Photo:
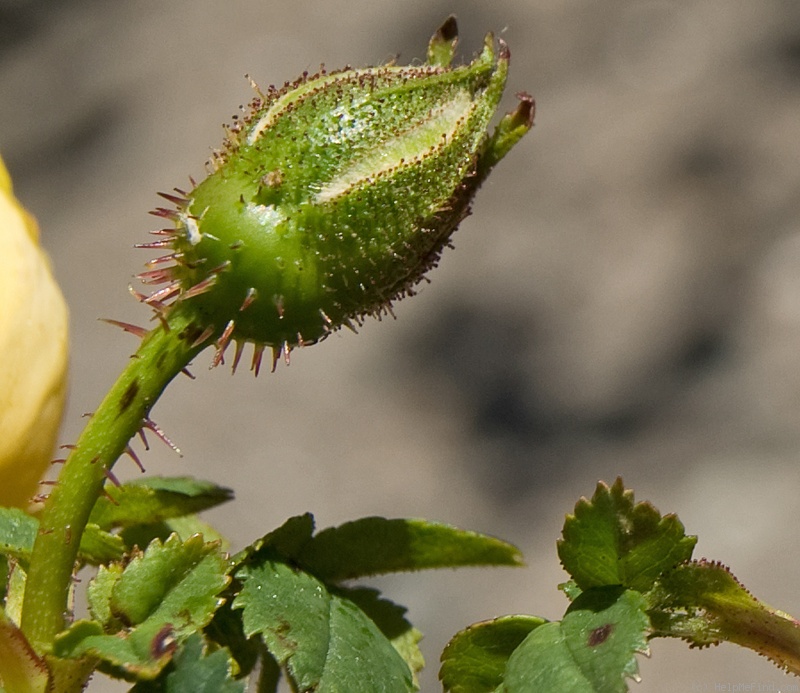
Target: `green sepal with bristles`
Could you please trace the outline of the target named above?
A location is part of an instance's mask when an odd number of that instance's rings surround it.
[[[440,66],[444,67],[449,66],[453,59],[458,40],[458,30],[455,16],[451,15],[440,27],[433,35],[430,40],[427,53],[427,60],[428,64]]]

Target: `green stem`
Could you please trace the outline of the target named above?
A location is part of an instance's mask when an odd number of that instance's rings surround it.
[[[32,553],[23,604],[21,628],[34,648],[41,653],[48,652],[57,633],[64,629],[70,587],[81,537],[93,507],[103,488],[108,472],[145,421],[150,410],[168,384],[208,342],[200,346],[193,345],[200,331],[191,312],[180,309],[187,304],[182,304],[169,314],[167,319],[145,336],[138,350],[89,421],[64,466],[42,512],[39,532]]]

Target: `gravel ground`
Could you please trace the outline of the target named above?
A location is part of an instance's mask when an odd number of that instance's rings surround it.
[[[281,83],[308,69],[421,58],[431,31],[452,11],[459,17],[464,55],[476,53],[485,30],[501,32],[513,53],[508,108],[516,91],[529,90],[538,100],[536,127],[482,189],[472,215],[419,297],[396,306],[397,319],[373,323],[293,355],[292,366],[258,378],[206,370],[208,355],[197,360],[197,381],[178,381],[153,414],[184,451],[183,459],[157,449],[143,457],[150,473],[192,473],[233,487],[239,501],[209,516],[238,548],[293,514],[314,511],[320,527],[371,514],[428,517],[502,536],[520,545],[528,559],[527,569],[419,574],[376,581],[389,597],[409,606],[411,619],[426,633],[424,690],[436,690],[436,660],[449,636],[472,621],[519,611],[558,619],[566,603],[554,586],[564,578],[554,550],[564,513],[599,480],[623,476],[639,497],[680,515],[688,530],[701,536],[696,554],[724,561],[758,597],[782,609],[800,615],[799,561],[793,524],[800,485],[800,7],[796,0],[606,0],[398,1],[277,2],[0,0],[0,148],[15,179],[18,194],[40,219],[44,240],[72,310],[72,389],[62,442],[71,441],[134,347],[130,338],[96,321],[101,316],[142,323],[147,314],[126,292],[147,256],[131,247],[157,225],[146,212],[159,203],[154,194],[203,175],[204,160],[221,139],[221,125],[251,96],[245,72],[262,84]],[[632,690],[645,692],[738,690],[799,690],[798,683],[753,654],[732,646],[690,652],[681,643],[656,641]],[[118,690],[100,678],[91,690]]]

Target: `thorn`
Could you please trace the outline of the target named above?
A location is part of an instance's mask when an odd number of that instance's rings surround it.
[[[126,332],[134,335],[140,338],[144,338],[149,332],[146,328],[141,327],[128,323],[111,319],[100,318],[99,320],[108,324],[121,328]]]
[[[181,373],[188,377],[192,380],[194,380],[197,378],[187,369],[189,368],[182,368]]]
[[[189,200],[181,197],[178,197],[169,193],[159,192],[156,194],[179,207],[185,207],[189,204]]]
[[[257,377],[259,373],[262,361],[263,354],[265,347],[264,345],[254,345],[254,350],[252,362],[251,366],[251,370],[254,371],[254,375]]]
[[[271,346],[272,354],[272,363],[271,372],[275,373],[277,363],[283,351],[283,346]]]
[[[30,500],[31,504],[38,504],[45,503],[49,497],[49,494],[37,494],[32,496]],[[41,534],[46,532],[40,531]],[[51,531],[47,533],[52,533],[52,529]]]
[[[235,327],[235,321],[230,320],[226,326],[225,329],[220,337],[217,341],[217,347],[216,352],[212,361],[211,368],[217,367],[219,365],[224,363],[224,353],[229,343]]]
[[[131,293],[135,299],[140,302],[145,303],[148,296],[134,289],[132,285],[128,286],[129,293]]]
[[[192,344],[192,348],[198,347],[205,342],[214,334],[214,330],[213,326],[207,326],[203,331]]]
[[[58,481],[56,480],[43,480],[39,482],[39,484],[45,486],[54,487],[58,485]]]
[[[181,297],[182,301],[205,293],[213,287],[217,280],[217,275],[214,274],[205,278],[185,291]]]
[[[172,247],[173,243],[173,238],[167,238],[159,240],[143,243],[134,244],[133,248],[140,249],[158,249],[163,248]]]
[[[239,310],[241,312],[247,309],[258,297],[258,293],[256,289],[251,287],[247,292],[246,296]]]
[[[145,473],[145,469],[143,465],[138,457],[130,445],[127,445],[124,452],[130,457],[139,468],[142,473]]]
[[[284,359],[286,366],[290,366],[290,357],[291,347],[288,342],[284,342],[283,349],[284,355]]]
[[[177,252],[171,254],[159,256],[148,261],[145,264],[146,267],[154,267],[157,265],[162,264],[173,261],[177,262],[181,261],[183,257],[183,253]]]
[[[349,318],[345,318],[342,322],[343,326],[344,326],[350,330],[355,334],[358,334],[356,327],[353,325]]]
[[[66,458],[59,458],[51,461],[50,464],[53,465],[62,464],[66,463]]]
[[[152,215],[156,216],[177,222],[180,221],[180,215],[177,211],[165,208],[160,208],[160,207],[148,212]]]
[[[150,285],[162,283],[176,279],[175,278],[172,266],[166,268],[158,268],[142,272],[135,275],[143,284]]]
[[[241,340],[236,342],[235,352],[232,367],[232,373],[235,374],[240,361],[242,355],[245,342]]]
[[[324,321],[329,328],[332,324],[332,321],[326,313],[321,309],[320,308],[319,312]]]
[[[118,487],[122,486],[118,479],[113,473],[110,469],[104,469],[104,473],[107,479],[113,484]]]
[[[193,189],[197,187],[197,184],[194,178],[190,175],[189,177],[189,181]]]
[[[144,431],[144,428],[140,428],[138,431],[138,434],[143,444],[146,451],[150,450],[149,444]]]
[[[166,309],[164,302],[173,298],[179,294],[181,289],[180,282],[176,282],[150,294],[145,300],[146,304],[162,309]]]
[[[169,447],[180,456],[183,456],[180,450],[166,435],[158,426],[158,425],[149,418],[145,418],[142,425],[150,430]]]
[[[178,230],[174,228],[164,228],[148,232],[152,235],[161,235],[165,236],[178,237]]]
[[[165,307],[162,306],[160,311],[156,315],[156,316],[165,332],[166,333],[171,333],[171,328],[165,316],[164,312]]]
[[[231,260],[226,260],[226,261],[215,267],[209,270],[209,274],[213,274],[215,275],[220,273],[229,269],[231,265]],[[206,236],[215,240],[218,240],[210,234],[205,234]]]
[[[64,449],[73,450],[77,449],[77,445],[73,444],[64,444],[59,446],[59,449]]]
[[[102,493],[103,496],[110,502],[114,505],[119,506],[119,502],[111,496],[105,488],[103,488]]]
[[[251,87],[258,95],[262,100],[266,100],[266,96],[262,92],[257,84],[248,73],[245,77],[249,82]]]
[[[297,342],[299,347],[303,347],[305,346],[305,342],[300,332],[298,332],[296,336],[297,338]]]

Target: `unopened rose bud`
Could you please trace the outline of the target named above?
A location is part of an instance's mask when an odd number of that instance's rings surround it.
[[[188,193],[168,197],[178,208],[155,211],[177,223],[150,247],[170,247],[170,254],[152,263],[152,269],[140,275],[145,282],[167,284],[144,300],[162,311],[191,305],[207,338],[217,340],[217,363],[229,341],[256,343],[256,368],[265,345],[272,347],[274,359],[296,346],[314,343],[338,328],[360,324],[365,316],[390,312],[393,301],[407,295],[437,261],[487,173],[533,125],[533,101],[523,94],[518,109],[504,118],[491,136],[488,131],[506,83],[509,50],[489,34],[481,54],[469,65],[449,67],[457,37],[452,17],[431,39],[427,64],[406,67],[393,65],[304,76],[280,89],[271,88],[253,101],[247,114],[229,127],[225,148],[214,156],[212,174]]]

